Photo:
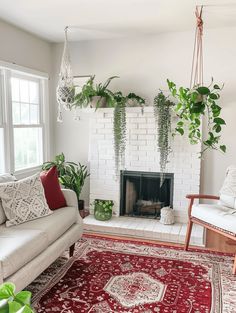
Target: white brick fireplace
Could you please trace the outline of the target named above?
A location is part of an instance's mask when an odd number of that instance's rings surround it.
[[[119,216],[120,190],[120,185],[119,178],[116,180],[113,146],[113,109],[100,109],[91,115],[90,140],[90,204],[95,198],[104,199],[111,199],[115,202],[114,209],[114,215]],[[159,165],[159,154],[157,150],[156,137],[156,128],[153,111],[153,107],[145,107],[142,115],[141,108],[127,108],[127,138],[125,163],[122,170],[153,172],[160,172]],[[197,145],[189,145],[187,137],[175,136],[172,142],[172,150],[167,167],[167,173],[174,173],[174,183],[173,204],[176,220],[183,223],[187,221],[187,202],[185,198],[187,193],[198,193],[200,181],[200,161],[198,153],[201,148]]]

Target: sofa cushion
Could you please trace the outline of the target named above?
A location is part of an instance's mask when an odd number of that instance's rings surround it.
[[[0,261],[2,265],[3,278],[6,278],[18,270],[38,255],[48,247],[48,242],[46,233],[38,230],[25,229],[9,228],[5,227],[5,225],[0,225]]]
[[[37,174],[15,182],[11,182],[0,184],[0,197],[2,200],[2,205],[7,218],[6,226],[11,226],[20,224],[30,220],[32,220],[51,214],[52,212],[47,205],[42,184],[38,174]]]
[[[47,171],[45,171],[41,172],[40,176],[43,186],[47,203],[50,209],[53,210],[60,208],[65,207],[67,204],[59,183],[57,171],[57,167],[55,166],[53,167]]]
[[[77,208],[73,207],[65,207],[54,211],[51,215],[19,225],[18,225],[13,228],[20,229],[32,229],[42,231],[46,233],[47,235],[49,245],[51,244],[70,228],[73,224],[77,222],[78,210]]]
[[[206,204],[200,204],[198,205],[193,205],[191,215],[196,218],[210,224],[227,231],[236,234],[236,210],[225,206],[220,205]]]
[[[1,175],[0,176],[0,184],[2,183],[11,182],[9,181],[14,181],[16,180],[15,176],[14,176],[10,174],[3,174]],[[2,206],[1,199],[0,202],[0,224],[2,224],[6,222],[6,216]]]

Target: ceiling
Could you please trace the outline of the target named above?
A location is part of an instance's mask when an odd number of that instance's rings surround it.
[[[197,1],[191,0],[16,0],[0,0],[0,19],[4,20],[47,40],[53,42],[59,42],[63,41],[63,30],[66,25],[73,26],[69,30],[69,40],[74,41],[126,37],[177,31],[193,30],[195,23],[194,12],[196,4],[204,4],[204,15],[205,27],[211,28],[222,27],[231,27],[236,26],[236,0],[217,0],[213,1],[201,0]]]

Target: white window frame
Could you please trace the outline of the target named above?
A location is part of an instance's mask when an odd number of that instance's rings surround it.
[[[44,73],[6,62],[0,61],[0,71],[2,79],[2,87],[3,92],[2,101],[0,101],[3,119],[2,124],[4,132],[4,149],[5,171],[14,174],[18,178],[22,178],[29,175],[35,173],[40,170],[41,166],[32,167],[20,170],[15,170],[14,149],[14,139],[13,134],[14,128],[21,127],[33,128],[34,127],[42,127],[42,154],[43,162],[49,159],[50,155],[49,147],[50,147],[49,123],[48,78],[48,74]],[[39,91],[40,97],[40,124],[15,125],[13,124],[12,111],[11,82],[11,76],[26,79],[39,81],[40,85]],[[1,120],[0,123],[1,126]]]

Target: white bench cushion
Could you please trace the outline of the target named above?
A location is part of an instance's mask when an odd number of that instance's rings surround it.
[[[216,205],[212,204],[200,204],[196,205],[193,205],[192,210],[191,216],[222,229],[236,234],[236,209],[234,209],[224,206],[217,204]]]
[[[33,259],[48,247],[47,234],[38,230],[24,230],[13,228],[6,228],[5,225],[0,225],[0,261],[2,265],[2,270],[3,278],[7,278],[9,276],[14,273],[26,264]]]
[[[41,218],[36,220],[30,221],[13,227],[16,229],[32,229],[42,231],[46,233],[47,234],[48,242],[49,245],[53,243],[56,240],[64,233],[75,223],[77,222],[78,210],[77,208],[73,207],[66,207],[55,210],[54,210],[52,214]]]

